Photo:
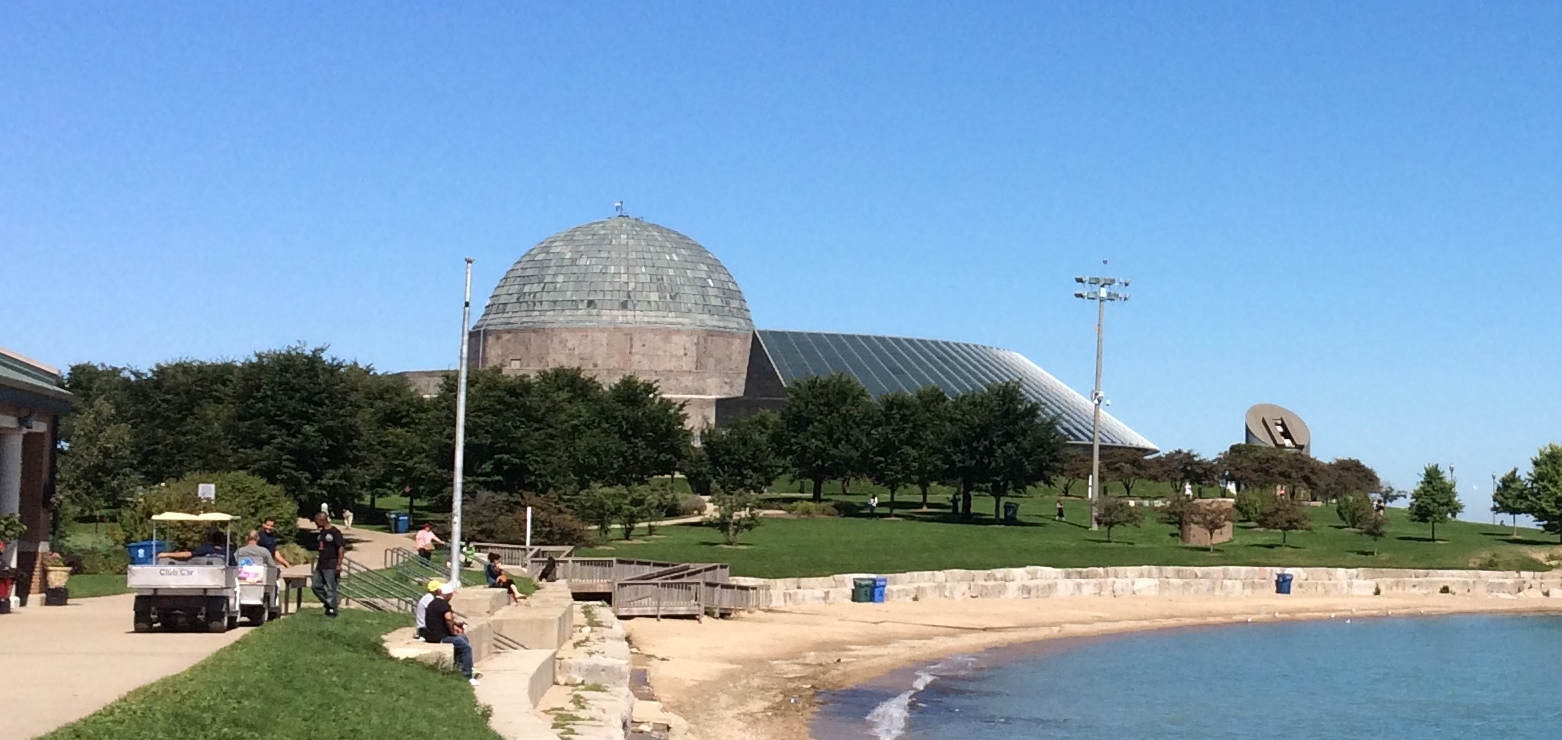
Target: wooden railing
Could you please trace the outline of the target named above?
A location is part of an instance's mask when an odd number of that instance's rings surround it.
[[[500,543],[472,542],[472,547],[479,553],[485,556],[491,552],[500,554],[500,562],[505,565],[515,567],[528,567],[530,562],[545,560],[550,556],[560,559],[572,557],[575,548],[571,546],[535,546],[528,550],[524,545]]]
[[[758,607],[758,589],[729,583],[730,569],[727,564],[682,563],[622,558],[573,557],[573,547],[534,547],[529,550],[521,545],[479,542],[472,545],[481,553],[499,553],[501,562],[510,566],[525,566],[532,577],[539,577],[552,557],[555,580],[566,581],[572,592],[579,594],[608,594],[617,616],[700,616],[706,614],[722,616]]]

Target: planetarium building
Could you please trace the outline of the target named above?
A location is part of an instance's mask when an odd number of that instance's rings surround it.
[[[1048,413],[1056,416],[1061,431],[1074,443],[1090,442],[1092,403],[1016,352],[966,343],[851,334],[756,330],[738,283],[711,252],[680,232],[624,215],[568,229],[549,237],[521,256],[501,279],[471,332],[471,352],[477,367],[498,367],[509,373],[530,373],[553,367],[578,367],[607,384],[629,374],[656,382],[665,396],[684,403],[691,427],[698,429],[782,404],[788,385],[806,377],[842,372],[857,377],[873,395],[937,385],[951,395],[1013,380]],[[1154,450],[1153,443],[1104,413],[1100,437],[1103,445]]]

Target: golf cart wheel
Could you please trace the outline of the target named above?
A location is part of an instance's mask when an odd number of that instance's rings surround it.
[[[237,615],[227,616],[226,623],[227,629],[232,629],[237,627],[239,623],[239,616]]]
[[[268,620],[269,614],[267,609],[263,607],[252,608],[247,611],[246,618],[251,626],[256,627],[263,625]]]
[[[206,626],[208,632],[215,633],[223,633],[227,631],[228,627],[228,622],[223,616],[218,616],[207,621]]]
[[[138,613],[134,616],[133,630],[137,633],[142,633],[151,632],[153,628],[152,620],[150,614]]]

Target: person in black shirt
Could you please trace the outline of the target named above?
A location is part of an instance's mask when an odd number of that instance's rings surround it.
[[[479,680],[474,676],[472,648],[463,627],[455,618],[450,606],[449,601],[456,589],[455,584],[447,583],[442,585],[436,597],[425,609],[425,638],[427,642],[453,644],[455,662],[471,685],[478,686]]]
[[[259,535],[257,545],[266,548],[280,568],[292,567],[290,563],[278,551],[278,543],[275,518],[268,517],[263,522]]]
[[[331,524],[328,518],[323,512],[315,515],[315,522],[318,528],[317,543],[318,554],[313,575],[312,591],[324,606],[326,617],[338,617],[339,595],[339,580],[344,556],[345,540],[341,531]]]
[[[165,552],[159,553],[157,557],[181,560],[187,560],[199,557],[203,558],[212,557],[223,558],[227,560],[229,565],[236,565],[234,558],[227,548],[227,538],[222,530],[213,528],[207,531],[207,542],[187,551]]]

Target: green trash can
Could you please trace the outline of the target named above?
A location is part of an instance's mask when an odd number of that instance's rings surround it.
[[[854,578],[853,583],[852,597],[851,599],[853,603],[872,603],[875,583],[875,579],[871,577],[865,578]]]

